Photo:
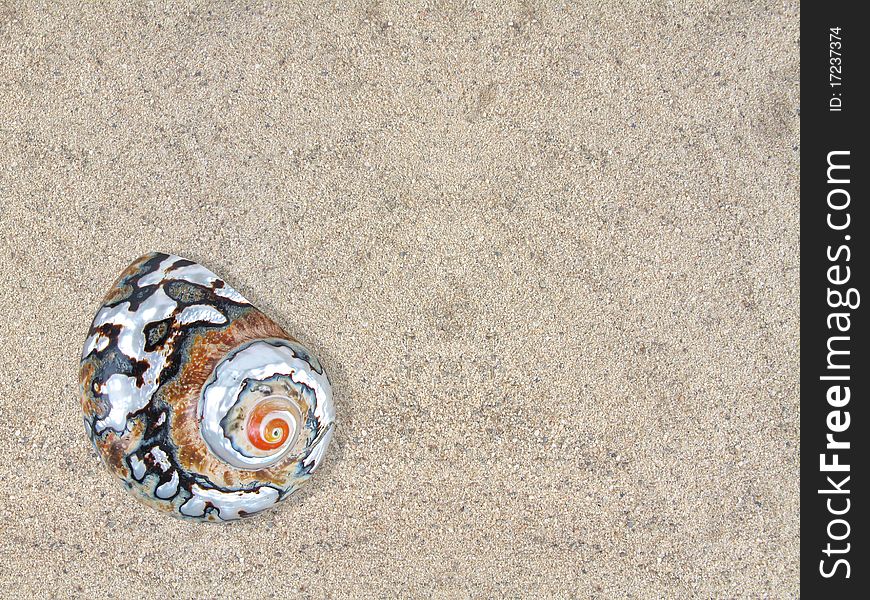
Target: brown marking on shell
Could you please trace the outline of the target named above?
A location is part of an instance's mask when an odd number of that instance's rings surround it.
[[[103,299],[103,304],[115,304],[124,300],[132,294],[133,290],[131,285],[124,283],[126,279],[140,272],[145,263],[156,255],[156,253],[150,253],[142,256],[131,263],[121,274],[115,281]]]
[[[145,427],[142,418],[135,418],[131,421],[131,430],[120,435],[113,431],[107,431],[102,436],[96,437],[95,442],[107,467],[114,473],[123,479],[130,478],[130,473],[124,458],[140,445]]]
[[[93,379],[96,370],[93,362],[89,360],[85,362],[81,365],[79,376],[80,384],[80,400],[84,413],[88,416],[95,416],[99,414],[99,402],[94,396],[92,387]]]
[[[228,469],[226,464],[211,453],[200,433],[197,411],[201,389],[216,366],[233,349],[244,343],[265,338],[280,338],[297,342],[273,321],[256,309],[252,308],[222,330],[212,330],[198,334],[192,339],[190,354],[184,362],[177,376],[163,387],[162,397],[172,408],[172,425],[170,429],[172,440],[177,449],[177,459],[180,466],[190,472],[199,473],[207,477],[218,486],[229,487],[257,482],[274,484],[283,487],[289,479],[288,474],[281,472],[284,460],[268,469],[253,471]]]

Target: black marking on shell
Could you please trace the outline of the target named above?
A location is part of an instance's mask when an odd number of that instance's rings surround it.
[[[144,351],[151,352],[163,345],[171,332],[171,327],[174,320],[174,315],[164,320],[150,323],[145,326],[143,331],[145,339]]]
[[[166,271],[168,273],[172,271],[186,266],[195,265],[195,262],[187,259],[179,259],[172,264]],[[165,259],[169,255],[163,255]]]

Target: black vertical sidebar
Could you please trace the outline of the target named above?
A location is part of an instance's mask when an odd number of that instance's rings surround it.
[[[801,18],[801,508],[801,592],[804,597],[854,598],[865,597],[870,589],[870,562],[868,558],[867,506],[868,472],[865,457],[870,433],[867,408],[870,374],[866,350],[869,344],[865,302],[870,304],[870,292],[865,285],[868,271],[867,239],[870,232],[870,212],[867,208],[868,157],[864,114],[870,107],[865,80],[868,73],[867,41],[870,36],[867,20],[858,15],[861,3],[825,2],[803,4]]]

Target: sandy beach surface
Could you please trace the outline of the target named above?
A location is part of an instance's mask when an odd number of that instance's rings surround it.
[[[799,484],[799,8],[797,2],[482,3],[201,3],[180,9],[153,2],[48,5],[0,0],[0,525],[0,597],[7,598],[327,598],[653,598],[798,596]],[[305,490],[266,515],[227,526],[185,524],[138,505],[101,467],[83,432],[77,375],[82,342],[101,298],[121,269],[149,249],[179,254],[211,268],[321,356],[334,384],[338,427],[327,461]]]

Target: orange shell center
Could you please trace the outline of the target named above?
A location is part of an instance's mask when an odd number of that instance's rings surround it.
[[[263,428],[263,421],[272,413],[283,408],[282,404],[277,402],[263,402],[254,408],[249,417],[246,429],[248,438],[255,448],[266,451],[278,448],[285,442],[290,434],[290,424],[280,416],[274,416],[267,421]]]

